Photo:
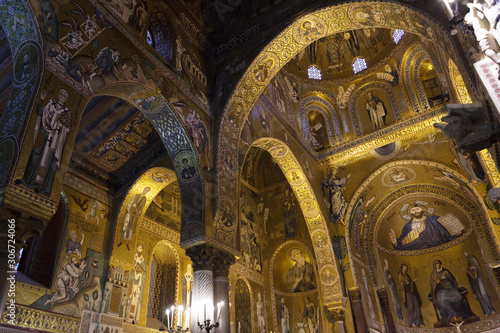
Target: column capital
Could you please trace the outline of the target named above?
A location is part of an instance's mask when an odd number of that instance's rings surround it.
[[[193,271],[206,270],[212,270],[214,255],[214,249],[212,246],[205,244],[200,244],[186,249],[186,255],[190,257],[193,263]]]
[[[360,301],[361,299],[361,295],[360,288],[358,287],[352,287],[348,289],[348,293],[351,299],[355,301]]]
[[[337,307],[329,309],[325,306],[324,308],[325,316],[328,321],[328,322],[332,323],[340,321],[345,321],[345,309],[341,307]]]
[[[235,259],[234,255],[222,250],[207,244],[201,244],[186,249],[186,253],[191,259],[193,263],[193,267],[194,271],[203,270],[213,270],[215,276],[226,276],[227,278],[230,266],[235,263]]]
[[[234,255],[224,251],[219,250],[215,250],[215,255],[213,261],[213,266],[214,276],[219,277],[217,276],[221,276],[228,277],[229,271],[230,266],[234,264],[236,260]]]
[[[386,288],[380,288],[376,290],[379,297],[380,298],[384,300],[388,299],[388,293]]]

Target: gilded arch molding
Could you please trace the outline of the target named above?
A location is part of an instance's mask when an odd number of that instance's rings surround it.
[[[318,201],[304,172],[297,159],[286,145],[282,142],[273,138],[263,138],[255,141],[253,146],[268,151],[280,167],[294,192],[304,216],[310,236],[320,234],[322,239],[330,239],[327,223],[319,207]],[[323,303],[332,307],[337,306],[341,306],[343,303],[340,278],[334,253],[332,244],[329,242],[326,244],[313,243],[315,256],[317,263],[317,269],[319,277],[326,276],[323,272],[332,272],[335,279],[327,278],[319,278],[319,293]],[[218,232],[224,227],[223,224],[216,224]]]
[[[371,2],[343,4],[325,8],[306,15],[295,21],[285,29],[271,42],[264,49],[251,64],[238,83],[224,111],[219,133],[219,149],[217,159],[218,176],[217,189],[217,209],[214,221],[213,236],[220,246],[232,248],[236,248],[236,230],[222,230],[219,222],[223,214],[224,205],[230,204],[237,208],[237,181],[238,173],[236,157],[238,153],[238,140],[245,121],[254,104],[269,82],[287,62],[291,60],[298,52],[315,40],[332,34],[354,29],[371,28],[375,27],[393,29],[400,29],[419,36],[443,48],[450,49],[456,56],[457,52],[445,29],[427,14],[400,4],[387,2]],[[311,22],[311,31],[306,31],[303,24],[306,20]],[[232,215],[233,220],[238,219],[234,211]]]

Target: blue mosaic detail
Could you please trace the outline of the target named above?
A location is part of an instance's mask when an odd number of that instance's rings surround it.
[[[37,19],[31,9],[29,1],[17,0],[1,0],[0,5],[0,21],[9,43],[14,61],[12,86],[12,90],[0,124],[1,131],[0,136],[0,149],[3,153],[0,157],[0,183],[4,184],[9,181],[15,165],[15,161],[19,155],[19,139],[24,135],[21,131],[25,131],[25,125],[33,110],[34,96],[40,83],[43,60],[41,44],[42,40],[37,23]],[[16,154],[9,156],[8,152],[16,152]]]

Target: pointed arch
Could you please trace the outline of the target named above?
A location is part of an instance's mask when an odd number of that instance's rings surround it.
[[[224,215],[224,206],[228,204],[237,208],[238,196],[238,165],[237,160],[239,135],[248,116],[258,98],[269,82],[280,70],[287,63],[298,53],[315,40],[334,34],[354,29],[371,28],[375,25],[380,28],[399,29],[416,35],[442,48],[450,50],[454,59],[459,59],[457,50],[446,29],[438,22],[427,14],[404,5],[392,2],[378,1],[366,3],[358,2],[341,4],[321,9],[303,16],[293,22],[272,40],[261,52],[243,74],[226,106],[222,115],[218,140],[217,171],[218,178],[216,194],[217,198],[215,215],[212,233],[216,243],[225,248],[236,250],[236,228],[229,230],[223,230],[220,221]],[[304,21],[309,21],[314,29],[314,34],[305,34],[301,26]],[[360,11],[369,15],[373,20],[362,20],[354,13]],[[236,220],[236,212],[232,212],[231,219]]]
[[[147,87],[136,83],[121,83],[110,84],[97,92],[94,96],[106,95],[121,98],[136,106],[146,116],[156,129],[164,144],[173,162],[182,198],[190,198],[190,200],[181,200],[182,207],[181,222],[181,245],[184,246],[203,239],[205,234],[204,218],[205,196],[203,180],[200,164],[200,159],[187,132],[182,123],[175,114],[171,105],[163,96]]]
[[[141,221],[146,209],[156,196],[159,193],[168,185],[177,180],[176,176],[171,170],[161,167],[154,167],[143,173],[133,184],[124,198],[117,215],[113,249],[113,256],[122,260],[129,262],[133,262],[135,244],[137,240]],[[182,231],[182,222],[181,224],[181,233]]]
[[[149,266],[151,268],[149,273],[149,293],[146,298],[147,300],[147,317],[152,318],[158,318],[152,316],[159,313],[163,314],[164,307],[171,304],[179,304],[178,296],[181,282],[180,259],[177,250],[166,240],[160,240],[155,245],[152,251]],[[157,259],[162,259],[159,257],[165,257],[165,252],[173,254],[173,256],[175,267],[175,276],[168,274],[169,272],[165,271],[165,267],[158,267],[162,263]],[[172,282],[173,277],[173,285],[168,285],[168,282]],[[163,262],[164,266],[170,264]],[[174,299],[168,299],[170,295]],[[157,285],[160,281],[161,285]],[[159,293],[161,290],[163,294]]]
[[[299,162],[286,144],[277,139],[271,138],[262,138],[255,141],[252,146],[263,149],[270,153],[281,169],[294,192],[305,219],[308,229],[310,235],[315,234],[321,234],[322,239],[330,239],[328,227],[313,189]],[[320,299],[323,300],[322,304],[326,304],[332,307],[342,305],[342,292],[340,282],[339,273],[337,269],[336,257],[334,255],[332,243],[328,242],[326,244],[314,244],[314,254],[317,260],[317,266],[319,274],[324,271],[331,271],[335,276],[334,280],[324,279],[318,279]],[[225,227],[220,221],[216,221],[216,229],[218,232],[223,231]]]

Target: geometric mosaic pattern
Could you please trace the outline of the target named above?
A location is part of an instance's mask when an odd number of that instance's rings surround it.
[[[0,184],[6,183],[9,179],[16,163],[11,163],[17,160],[19,155],[20,143],[24,135],[26,121],[30,118],[34,98],[32,98],[38,89],[41,78],[42,57],[41,36],[37,21],[28,1],[14,0],[8,1],[0,1],[0,21],[10,45],[13,62],[12,89],[6,108],[0,121]]]
[[[16,304],[16,310],[15,319],[16,327],[24,327],[30,330],[42,330],[46,332],[57,332],[76,333],[79,331],[80,323],[80,318],[73,317],[44,311]],[[5,311],[2,320],[2,324],[8,324],[9,317],[7,318],[8,311]]]

